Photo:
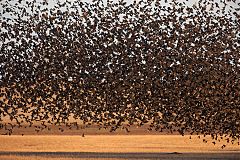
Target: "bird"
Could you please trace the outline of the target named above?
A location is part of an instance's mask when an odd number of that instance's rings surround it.
[[[221,146],[221,149],[223,149],[227,146],[225,144]]]
[[[239,21],[238,9],[225,2],[209,1],[200,1],[192,6],[186,6],[187,2],[163,1],[168,5],[164,6],[159,2],[155,4],[146,0],[135,1],[129,4],[122,0],[118,2],[109,1],[105,4],[100,0],[96,0],[92,2],[70,1],[58,2],[52,6],[48,6],[48,2],[44,1],[39,4],[35,1],[26,1],[26,6],[22,6],[23,1],[19,0],[13,7],[8,1],[0,3],[2,10],[0,21],[1,29],[0,76],[0,129],[11,134],[15,127],[35,127],[37,133],[45,129],[51,131],[51,125],[58,125],[60,133],[65,130],[60,126],[65,124],[67,129],[83,129],[96,124],[101,128],[114,132],[126,125],[125,129],[128,134],[129,128],[135,124],[138,128],[149,124],[148,130],[157,133],[167,131],[166,133],[173,134],[176,130],[181,136],[196,134],[206,142],[205,136],[210,135],[213,141],[224,141],[223,135],[227,136],[227,142],[223,148],[239,136],[239,116],[238,112],[239,100],[239,56],[238,52],[239,44]],[[10,117],[10,123],[4,123],[1,117]],[[36,128],[35,123],[41,124]],[[231,1],[235,4],[240,5],[235,1]],[[80,120],[83,126],[78,125]],[[74,123],[69,122],[73,118]]]

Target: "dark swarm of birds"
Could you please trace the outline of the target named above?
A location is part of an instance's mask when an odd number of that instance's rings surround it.
[[[114,131],[125,125],[127,132],[131,126],[149,125],[148,130],[177,132],[182,135],[187,134],[210,135],[214,142],[220,139],[226,139],[232,143],[239,142],[240,134],[240,13],[240,3],[236,0],[200,0],[190,6],[187,1],[167,0],[141,0],[128,3],[123,0],[117,1],[109,1],[95,0],[91,2],[63,0],[53,4],[45,0],[10,0],[0,2],[0,104],[0,130],[4,130],[10,135],[15,127],[23,127],[24,123],[31,127],[36,122],[42,123],[38,130],[47,129],[49,124],[60,125],[69,125],[70,116],[88,125],[94,125]],[[78,129],[79,124],[75,121],[73,125]],[[7,116],[11,122],[3,121]]]

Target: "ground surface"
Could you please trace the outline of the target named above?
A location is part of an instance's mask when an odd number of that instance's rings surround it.
[[[78,159],[88,159],[88,158],[101,160],[102,159],[169,159],[240,159],[240,147],[236,144],[228,144],[224,149],[220,149],[224,142],[217,142],[215,146],[211,141],[210,137],[205,137],[208,143],[204,143],[196,135],[189,138],[189,136],[167,135],[85,135],[85,137],[72,135],[66,135],[62,136],[56,135],[28,135],[24,136],[16,135],[11,136],[0,136],[1,145],[0,146],[0,159],[7,160],[40,159],[38,160],[53,159],[67,160]]]
[[[74,160],[79,159],[83,160],[88,159],[101,160],[108,159],[108,160],[139,159],[149,160],[162,159],[172,160],[181,159],[240,159],[240,147],[237,143],[237,140],[234,144],[228,143],[223,139],[221,142],[216,141],[215,146],[209,136],[199,138],[198,135],[190,135],[181,136],[176,133],[171,134],[168,132],[149,131],[147,126],[138,127],[134,126],[130,128],[128,133],[125,129],[120,129],[114,132],[109,132],[109,129],[100,129],[96,126],[87,127],[80,125],[79,129],[74,128],[70,129],[65,126],[47,126],[51,130],[45,129],[42,131],[36,132],[34,127],[29,128],[29,127],[14,128],[13,134],[11,136],[5,135],[0,135],[0,160],[30,160],[34,159],[41,160]],[[4,130],[0,130],[0,134],[4,134]],[[226,145],[226,147],[222,149],[222,145]]]

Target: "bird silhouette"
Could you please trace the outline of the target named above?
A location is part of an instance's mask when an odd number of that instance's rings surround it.
[[[122,0],[118,2],[96,0],[92,2],[72,1],[59,1],[50,8],[47,0],[42,2],[18,0],[13,5],[6,1],[0,3],[2,9],[0,19],[1,30],[0,47],[0,129],[11,135],[14,128],[23,126],[34,127],[37,133],[45,129],[50,130],[52,125],[58,125],[59,131],[64,132],[63,126],[69,129],[81,129],[77,122],[81,121],[86,128],[94,124],[113,132],[127,124],[126,133],[130,132],[130,126],[135,125],[139,127],[146,125],[149,131],[167,131],[171,133],[177,132],[181,135],[192,134],[211,135],[213,140],[221,140],[222,135],[227,135],[227,144],[239,137],[239,101],[239,78],[240,73],[239,56],[239,8],[231,6],[230,1],[200,1],[192,6],[186,5],[188,2],[166,1],[139,0],[129,4]],[[2,117],[8,117],[11,122],[6,124]],[[71,116],[76,122],[70,124]],[[236,1],[232,0],[233,4],[239,5]],[[41,125],[35,127],[35,122]],[[208,142],[204,138],[202,142]],[[161,4],[166,2],[166,6]]]

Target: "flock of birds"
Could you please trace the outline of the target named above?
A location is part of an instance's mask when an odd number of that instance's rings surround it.
[[[5,130],[7,134],[11,134],[14,127],[21,127],[26,124],[30,127],[36,122],[42,124],[36,130],[48,129],[48,125],[66,125],[70,128],[79,128],[78,122],[69,123],[70,118],[81,121],[87,125],[94,125],[114,131],[125,125],[126,132],[131,125],[149,125],[149,130],[178,132],[182,135],[187,134],[211,135],[213,140],[222,139],[224,136],[239,142],[240,134],[240,18],[239,14],[240,4],[235,0],[200,0],[192,6],[188,6],[186,1],[177,1],[143,0],[127,3],[122,0],[117,2],[97,0],[91,2],[75,1],[58,1],[55,5],[50,7],[47,0],[19,1],[1,1],[0,22],[1,27],[0,32],[0,130]],[[5,122],[4,118],[9,118],[11,122]]]

